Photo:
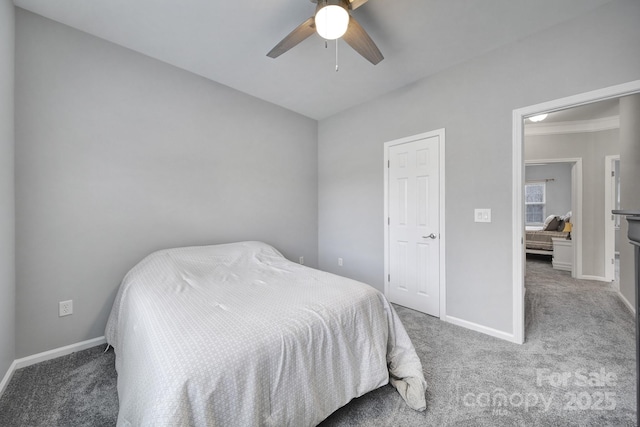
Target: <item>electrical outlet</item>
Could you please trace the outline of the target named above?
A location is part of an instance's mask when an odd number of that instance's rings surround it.
[[[73,314],[73,303],[72,299],[67,301],[63,301],[59,302],[59,317],[67,316]]]
[[[343,266],[343,260],[342,258],[338,258],[338,266]]]
[[[304,263],[304,256],[300,256],[299,259],[299,264],[303,265]]]

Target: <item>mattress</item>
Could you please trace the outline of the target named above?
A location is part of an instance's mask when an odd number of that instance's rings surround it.
[[[119,403],[118,426],[194,425],[199,426],[315,426],[350,400],[391,382],[410,407],[424,411],[426,385],[420,361],[398,316],[382,294],[368,285],[290,262],[271,246],[257,241],[232,244],[172,249],[154,253],[143,260],[126,275],[116,297],[105,332],[108,343],[115,348]]]
[[[553,243],[552,238],[566,238],[568,234],[567,232],[551,231],[526,231],[526,249],[544,250],[549,251],[553,251]]]

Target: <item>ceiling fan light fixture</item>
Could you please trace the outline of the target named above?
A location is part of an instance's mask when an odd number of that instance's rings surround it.
[[[310,0],[317,4],[315,14],[299,25],[279,42],[266,56],[276,58],[288,51],[315,33],[317,33],[326,40],[331,40],[340,38],[371,64],[375,65],[384,59],[382,54],[372,39],[354,17],[350,15],[349,11],[354,10],[365,4],[368,0]],[[338,43],[336,43],[336,57],[337,59]]]
[[[348,28],[349,20],[349,15],[346,9],[342,6],[334,4],[330,4],[318,9],[315,16],[315,24],[317,33],[326,40],[332,40],[337,39],[343,36]]]

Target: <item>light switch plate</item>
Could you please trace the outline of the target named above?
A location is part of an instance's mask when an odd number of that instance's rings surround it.
[[[475,223],[476,222],[485,222],[490,223],[491,221],[491,209],[475,209],[474,214]]]

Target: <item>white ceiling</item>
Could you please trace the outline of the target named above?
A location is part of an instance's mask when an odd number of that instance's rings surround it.
[[[335,47],[332,41],[326,50],[322,39],[316,34],[276,59],[267,58],[266,53],[294,28],[314,13],[315,5],[308,0],[42,0],[13,0],[17,6],[131,49],[315,119],[322,119],[420,79],[583,14],[613,0],[372,0],[352,13],[376,43],[386,58],[375,67],[362,58],[342,41],[339,46],[339,72],[335,72]]]

